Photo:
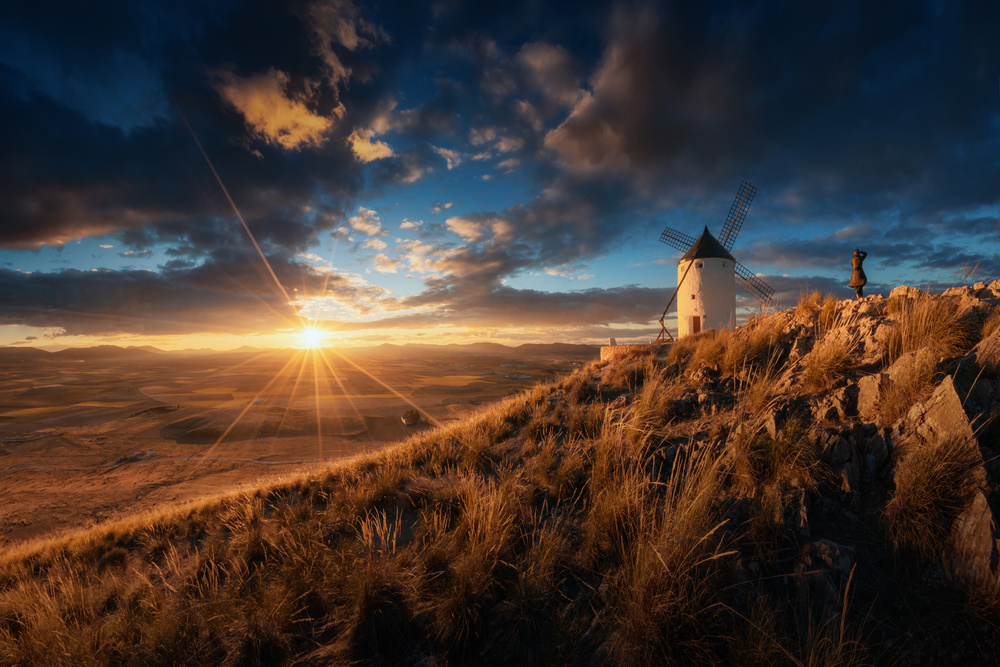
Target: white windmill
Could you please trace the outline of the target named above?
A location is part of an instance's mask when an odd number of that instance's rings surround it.
[[[756,191],[755,187],[743,180],[720,235],[721,242],[710,233],[707,227],[697,239],[667,227],[660,236],[660,241],[685,252],[678,263],[678,285],[660,319],[661,331],[657,343],[675,339],[667,330],[664,321],[670,307],[677,299],[678,337],[694,334],[709,328],[721,329],[735,326],[735,289],[737,281],[750,296],[758,299],[765,308],[770,302],[774,290],[732,256],[730,251],[743,224]]]

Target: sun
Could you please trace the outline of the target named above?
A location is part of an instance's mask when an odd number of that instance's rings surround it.
[[[324,347],[326,343],[326,332],[316,327],[305,327],[298,335],[298,343],[297,347],[305,349],[314,349]]]

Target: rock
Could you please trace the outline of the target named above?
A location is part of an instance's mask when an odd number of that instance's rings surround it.
[[[882,470],[888,461],[889,457],[889,450],[888,445],[884,437],[881,433],[876,433],[870,437],[863,440],[861,450],[866,458],[866,467],[869,475],[874,475]]]
[[[900,442],[906,439],[911,445],[924,446],[935,446],[950,435],[959,437],[970,442],[975,442],[969,419],[966,415],[960,398],[956,390],[951,376],[947,376],[938,386],[927,401],[915,404],[908,413],[892,430],[893,441]]]
[[[954,548],[944,556],[943,563],[947,571],[955,580],[972,585],[995,585],[1000,578],[1000,532],[993,514],[984,493],[980,491],[966,510],[953,524],[950,540]]]
[[[966,414],[975,417],[981,415],[988,414],[995,399],[996,392],[991,381],[991,374],[983,371],[990,368],[992,360],[1000,361],[1000,337],[996,341],[996,351],[992,352],[988,346],[983,353],[977,353],[979,346],[959,361],[953,375],[955,386],[960,395],[964,397],[963,404]]]
[[[845,419],[857,415],[857,406],[859,391],[857,384],[850,384],[837,390],[831,398],[838,415],[841,419]]]
[[[856,411],[863,420],[869,422],[878,422],[880,417],[880,400],[882,391],[888,382],[888,376],[882,372],[860,378],[857,384],[858,392],[856,403]]]
[[[927,293],[916,288],[902,285],[893,289],[890,293],[889,298],[899,298],[916,299],[927,295]]]
[[[842,576],[849,576],[855,562],[855,552],[854,548],[839,544],[827,539],[821,539],[811,544],[813,561],[835,571]]]
[[[789,353],[789,361],[797,361],[806,355],[812,349],[808,342],[804,337],[796,337]]]
[[[977,366],[981,368],[995,371],[1000,368],[1000,328],[998,328],[976,345],[971,354],[973,355]]]
[[[928,346],[917,351],[904,353],[885,371],[890,382],[908,382],[921,375],[932,373],[937,364],[937,358]]]
[[[861,467],[857,457],[852,457],[844,466],[840,474],[840,484],[841,498],[852,510],[857,511],[860,509],[860,501]]]
[[[984,584],[995,585],[1000,582],[1000,531],[984,494],[987,484],[986,466],[981,465],[973,471],[973,481],[979,488],[971,503],[953,523],[947,550],[941,559],[948,578],[967,584]],[[978,444],[951,376],[947,376],[926,402],[914,405],[904,419],[892,429],[893,438],[911,448],[936,447],[948,438],[959,438],[979,453]]]

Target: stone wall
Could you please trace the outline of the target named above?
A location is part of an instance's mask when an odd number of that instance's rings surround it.
[[[605,346],[601,347],[600,356],[601,361],[607,361],[626,356],[634,352],[645,352],[650,348],[650,344],[636,344],[632,345],[627,345]]]

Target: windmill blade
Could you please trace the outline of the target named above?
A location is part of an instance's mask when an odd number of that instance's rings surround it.
[[[735,267],[736,281],[749,295],[759,300],[763,305],[767,306],[770,302],[774,289],[739,262],[735,262]]]
[[[661,234],[660,241],[676,249],[683,251],[687,251],[697,241],[693,237],[667,227]]]
[[[742,182],[725,223],[718,238],[727,251],[731,250],[742,227],[751,204],[757,191],[756,187],[746,181]]]

